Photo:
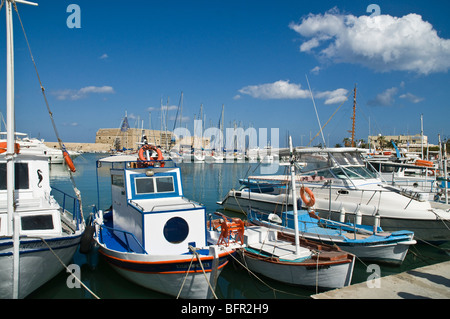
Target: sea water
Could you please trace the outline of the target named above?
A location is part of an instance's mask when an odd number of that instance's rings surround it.
[[[261,166],[254,163],[182,163],[177,165],[181,168],[184,196],[206,206],[207,213],[219,211],[230,216],[245,218],[245,215],[225,211],[216,202],[222,200],[230,189],[239,187],[239,179],[260,173]],[[93,205],[100,209],[107,209],[111,206],[110,184],[107,167],[100,168],[97,174],[96,161],[107,155],[86,153],[74,159],[77,170],[73,175],[73,185],[65,165],[51,165],[51,185],[70,194],[74,194],[74,183],[81,193],[84,217],[88,217]],[[104,299],[160,299],[173,298],[136,285],[124,278],[115,271],[100,257],[96,250],[87,255],[76,253],[71,264],[83,283],[98,297]],[[315,289],[306,289],[283,284],[261,276],[256,278],[240,265],[230,262],[221,273],[216,290],[219,299],[305,299],[316,293]],[[417,244],[411,247],[406,258],[401,266],[390,266],[380,265],[374,268],[372,264],[357,260],[354,271],[352,283],[358,283],[371,280],[374,276],[385,276],[436,263],[450,260],[450,256],[445,252],[450,246],[448,243],[439,247],[423,244]],[[68,272],[63,270],[57,276],[30,295],[28,299],[94,299],[93,294],[75,282]],[[284,173],[284,167],[280,167],[278,173]],[[378,269],[379,273],[374,275],[374,269]]]

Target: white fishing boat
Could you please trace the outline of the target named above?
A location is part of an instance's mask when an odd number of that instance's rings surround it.
[[[320,289],[328,289],[339,288],[350,285],[354,266],[355,256],[341,250],[336,246],[330,246],[313,242],[299,237],[299,230],[298,223],[294,223],[294,233],[291,235],[277,229],[261,226],[250,226],[246,228],[244,235],[245,246],[240,252],[243,263],[252,271],[281,282],[289,284]],[[292,185],[292,195],[294,199],[293,212],[295,221],[298,217],[296,201],[295,181]],[[291,175],[294,176],[294,166],[292,161],[291,170]]]
[[[84,221],[80,210],[81,206],[78,199],[67,195],[61,192],[62,199],[64,204],[60,206],[51,193],[48,158],[43,156],[21,154],[20,145],[15,141],[14,74],[14,67],[12,7],[19,3],[31,4],[30,2],[19,0],[6,0],[4,3],[6,12],[7,22],[7,138],[6,151],[0,157],[0,299],[24,298],[58,274],[71,260],[80,242],[84,229]],[[72,208],[72,212],[68,211],[69,203]]]
[[[345,211],[345,220],[353,221],[357,224],[374,225],[376,215],[380,216],[380,226],[386,231],[390,232],[402,230],[414,231],[415,239],[438,243],[450,240],[450,210],[434,208],[428,199],[428,194],[415,189],[395,187],[386,183],[375,173],[367,169],[361,155],[365,150],[353,148],[332,148],[324,149],[316,148],[304,149],[296,148],[295,155],[297,163],[301,162],[303,166],[298,165],[300,172],[295,178],[297,182],[302,184],[312,190],[316,199],[315,208],[317,212],[330,212],[332,220],[340,220],[342,211]],[[245,180],[241,180],[243,187],[238,190],[230,190],[224,199],[220,203],[227,209],[241,212],[245,212],[249,207],[265,211],[282,212],[286,205],[292,210],[292,199],[286,191],[286,183],[290,182],[290,175],[265,175],[261,176],[252,176]]]
[[[219,231],[207,227],[207,219],[204,206],[185,198],[182,185],[180,168],[171,161],[164,160],[159,149],[145,144],[138,154],[146,154],[147,160],[142,160],[132,156],[112,157],[101,159],[98,163],[98,167],[110,164],[112,207],[106,212],[99,211],[95,219],[96,230],[95,239],[99,247],[99,252],[116,271],[129,280],[137,284],[162,293],[181,298],[202,299],[215,297],[214,289],[218,276],[227,263],[229,255],[234,253],[236,248],[241,247],[241,243],[220,240],[219,243],[208,243],[208,238],[220,238],[213,235]]]
[[[298,222],[299,234],[303,238],[330,245],[336,245],[345,251],[353,254],[362,260],[396,265],[400,265],[404,260],[411,245],[416,244],[413,232],[407,231],[385,232],[382,228],[377,225],[358,225],[351,223],[343,223],[320,217],[327,215],[323,213],[316,214],[314,211],[300,210],[298,216]],[[279,215],[272,213],[258,211],[251,209],[248,214],[248,220],[255,225],[261,225],[276,230],[291,234],[294,234],[294,219],[292,211],[285,211]]]

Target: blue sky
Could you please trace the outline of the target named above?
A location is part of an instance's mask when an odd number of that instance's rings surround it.
[[[356,138],[366,140],[370,129],[371,135],[420,134],[420,114],[424,116],[424,132],[435,144],[439,133],[443,139],[450,137],[449,122],[450,78],[450,26],[448,22],[449,1],[361,1],[262,1],[244,0],[210,1],[196,0],[168,1],[138,0],[131,2],[96,0],[40,0],[38,7],[18,5],[59,132],[64,142],[94,142],[98,128],[117,128],[126,111],[133,128],[141,118],[148,129],[150,111],[153,129],[160,129],[160,104],[169,105],[169,128],[173,128],[173,121],[182,91],[184,124],[191,130],[194,117],[198,115],[202,103],[206,123],[216,126],[224,104],[226,126],[241,125],[245,128],[251,125],[256,128],[280,128],[280,145],[285,146],[286,134],[292,134],[295,145],[305,145],[318,131],[319,127],[307,83],[308,77],[322,126],[342,104],[323,132],[326,142],[332,147],[350,135],[353,99],[350,92],[357,86]],[[16,130],[50,141],[56,140],[20,27],[14,14],[15,26],[16,73]],[[66,19],[72,14],[66,10],[71,3],[80,7],[81,28],[68,28]],[[0,61],[5,61],[5,34],[3,26],[0,38]],[[0,112],[5,113],[5,90],[0,93]],[[375,4],[380,11],[378,15],[367,12],[369,4]],[[5,88],[5,75],[0,80],[0,88]],[[5,12],[3,8],[0,15],[3,22]]]

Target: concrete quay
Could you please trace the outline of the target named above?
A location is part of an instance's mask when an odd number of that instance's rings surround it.
[[[310,296],[314,299],[450,299],[450,261],[406,271],[406,272],[379,278],[379,283],[378,287],[369,288],[368,282],[363,282],[346,287],[317,294]],[[372,281],[372,287],[374,282]]]

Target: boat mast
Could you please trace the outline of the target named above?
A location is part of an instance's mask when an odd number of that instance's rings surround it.
[[[355,128],[356,110],[356,85],[355,83],[354,93],[353,110],[352,123],[351,137],[351,146],[354,147],[355,147]]]
[[[15,186],[15,118],[14,91],[14,43],[13,39],[12,0],[6,0],[6,33],[7,43],[6,47],[7,53],[7,86],[6,90],[7,124],[7,149],[6,153],[7,169],[7,207],[8,223],[7,235],[13,237],[13,298],[18,300],[19,292],[19,271],[20,267],[19,260],[20,247],[19,226],[19,216],[15,216],[15,198],[14,194]],[[17,0],[14,2],[37,6],[37,4],[21,0]]]
[[[13,236],[14,216],[14,191],[15,185],[14,154],[15,132],[15,121],[14,98],[14,52],[12,16],[12,8],[11,1],[7,0],[5,4],[6,6],[6,27],[7,49],[7,86],[6,90],[7,124],[7,150],[6,154],[7,166],[7,203],[8,225],[8,236]]]
[[[296,191],[295,170],[294,158],[293,151],[292,138],[293,137],[289,136],[290,159],[291,181],[292,196],[293,206],[294,218],[295,238],[296,256],[300,255],[299,233],[298,222],[298,217],[297,204]]]

